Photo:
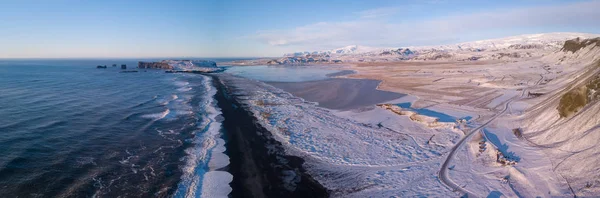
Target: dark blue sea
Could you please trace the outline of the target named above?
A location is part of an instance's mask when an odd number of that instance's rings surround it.
[[[120,64],[127,64],[129,69],[135,69],[138,60],[0,60],[0,197],[130,197],[199,196],[211,185],[211,192],[218,191],[227,195],[228,186],[215,187],[219,182],[227,184],[230,176],[224,173],[217,170],[228,163],[221,137],[219,117],[213,98],[215,92],[209,77],[197,74],[172,74],[157,70],[141,70],[136,73],[121,73]],[[95,65],[108,65],[107,69],[97,69]],[[205,174],[211,172],[220,174]]]

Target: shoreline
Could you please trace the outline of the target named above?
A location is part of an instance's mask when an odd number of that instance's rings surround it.
[[[244,109],[244,106],[237,102],[229,87],[221,82],[218,76],[211,75],[213,85],[218,89],[215,98],[224,118],[222,130],[225,130],[225,137],[227,141],[225,145],[227,149],[226,153],[231,160],[229,166],[225,169],[233,176],[231,197],[243,197],[247,196],[258,197],[329,197],[329,191],[318,182],[311,177],[302,166],[305,160],[299,157],[286,155],[281,143],[274,139],[273,135],[259,124],[251,112]],[[290,179],[297,182],[290,188]]]
[[[329,78],[323,80],[336,79],[366,80],[371,80],[378,81],[377,85],[373,88],[377,91],[395,93],[398,94],[402,94],[402,95],[415,97],[414,101],[419,99],[419,97],[411,93],[414,92],[407,89],[396,90],[384,89],[380,87],[385,83],[386,79],[380,78],[361,77],[361,72],[357,68],[357,63],[324,63],[320,64],[307,64],[299,65],[299,67],[315,67],[317,68],[322,67],[325,69],[336,70],[337,72],[332,73],[325,75]],[[241,65],[231,64],[227,62],[227,67],[244,67],[267,66],[281,67],[296,66],[294,65],[269,65],[261,64]],[[264,81],[265,83],[275,86],[270,83],[288,83],[286,82],[274,82]],[[403,62],[403,63],[408,61],[394,61],[392,62],[380,62],[383,64],[388,63]],[[399,98],[388,100],[389,101],[399,100]],[[442,62],[438,64],[446,63],[447,62]],[[303,82],[295,82],[298,83],[305,83]],[[322,80],[315,80],[318,81],[324,81]],[[218,64],[224,64],[223,62]],[[312,82],[310,81],[304,81],[307,82]]]

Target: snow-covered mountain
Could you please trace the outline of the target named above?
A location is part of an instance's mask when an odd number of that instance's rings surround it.
[[[301,52],[297,52],[283,55],[286,56],[296,56],[315,55],[330,55],[334,54],[338,55],[347,54],[359,54],[366,53],[374,51],[381,50],[381,48],[372,47],[356,45],[351,45],[343,47],[329,50],[319,51],[307,52],[309,51]]]
[[[370,52],[378,50],[382,50],[379,48],[371,47],[355,45],[351,45],[349,46],[348,46],[331,50],[329,50],[330,53],[335,54],[358,54]]]
[[[458,50],[479,49],[483,50],[500,49],[521,49],[529,47],[553,47],[560,48],[566,40],[577,38],[586,38],[599,37],[600,34],[579,33],[557,32],[555,33],[529,34],[493,39],[482,40],[455,44],[434,46],[412,46],[408,48],[416,50],[430,49],[443,50]]]
[[[356,45],[352,45],[340,48],[322,51],[306,52],[298,52],[284,55],[283,57],[292,58],[298,62],[310,62],[309,59],[316,60],[320,60],[324,59],[328,62],[369,62],[386,61],[409,60],[446,60],[465,61],[530,57],[540,56],[549,52],[560,49],[566,40],[577,38],[587,39],[586,38],[600,37],[600,34],[556,32],[558,33],[529,34],[493,39],[459,43],[447,45],[427,46],[415,46],[396,48],[381,48]]]

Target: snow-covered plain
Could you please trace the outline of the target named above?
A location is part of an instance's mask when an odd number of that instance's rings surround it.
[[[264,83],[220,73],[219,78],[232,88],[246,108],[253,112],[263,126],[271,131],[283,144],[289,154],[302,157],[307,160],[306,167],[310,174],[338,197],[413,197],[417,196],[444,197],[467,194],[479,197],[548,197],[595,196],[600,194],[600,144],[596,143],[600,136],[600,119],[597,115],[600,105],[595,99],[571,116],[561,118],[557,109],[563,94],[587,84],[600,73],[600,45],[588,42],[574,52],[562,48],[566,39],[596,37],[600,35],[573,33],[554,33],[548,34],[527,35],[446,46],[426,47],[414,47],[416,55],[408,60],[398,62],[404,55],[388,55],[399,59],[383,58],[379,52],[328,54],[336,58],[345,57],[346,62],[358,62],[347,67],[359,72],[346,77],[383,80],[378,89],[403,93],[411,95],[388,104],[411,102],[414,108],[426,108],[458,117],[469,116],[473,118],[470,122],[434,127],[382,108],[372,107],[340,112],[320,108]],[[373,62],[366,61],[365,57],[371,57]]]

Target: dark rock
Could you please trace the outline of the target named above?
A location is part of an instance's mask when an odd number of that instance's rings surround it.
[[[591,45],[598,46],[600,46],[600,37],[587,39],[580,39],[579,37],[574,39],[565,41],[565,42],[561,51],[574,53],[581,49]]]
[[[121,67],[121,69],[127,69],[127,68],[126,64],[122,64]]]
[[[508,49],[544,49],[545,47],[544,45],[538,44],[513,44],[508,47]]]
[[[138,62],[138,68],[149,69],[173,69],[173,67],[166,62],[163,61],[159,62],[140,62],[142,61]]]
[[[97,68],[101,68],[105,69],[108,67],[106,65],[102,66],[104,65],[98,65]]]
[[[282,63],[277,60],[271,60],[266,63],[269,65],[278,65]]]

